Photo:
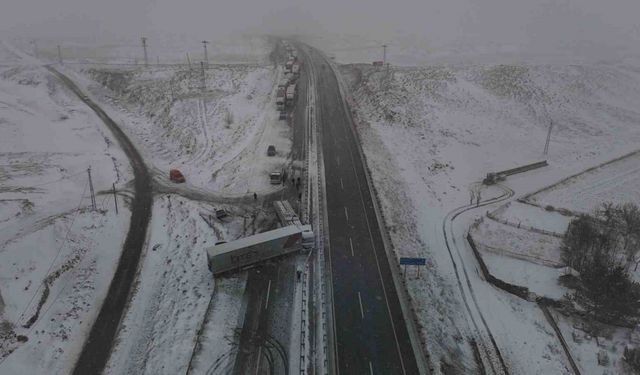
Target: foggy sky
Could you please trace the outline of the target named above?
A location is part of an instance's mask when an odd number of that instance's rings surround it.
[[[576,45],[605,50],[637,50],[640,45],[639,0],[393,0],[195,0],[1,0],[0,31],[3,35],[15,35],[33,37],[112,37],[179,34],[199,38],[213,38],[235,33],[290,33],[314,35],[335,34],[356,35],[387,42],[401,36],[409,36],[426,41],[435,46],[445,46],[450,43],[509,44],[524,46],[536,50]]]

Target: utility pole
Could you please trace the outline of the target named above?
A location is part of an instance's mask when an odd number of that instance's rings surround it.
[[[36,40],[32,40],[33,48],[33,53],[35,58],[38,58],[38,51],[37,47]]]
[[[95,212],[96,208],[96,203],[94,190],[92,182],[91,173],[91,167],[90,167],[87,169],[89,180],[90,193],[91,199],[92,208]]]
[[[386,50],[387,46],[385,43],[383,46],[382,44],[383,50],[383,65],[387,64],[386,63]]]
[[[186,56],[188,64],[189,70],[191,70],[191,63],[188,51],[186,54]]]
[[[550,141],[551,133],[553,126],[553,121],[550,121],[550,124],[548,130],[546,141],[544,149],[544,155],[547,155],[548,153]]]
[[[59,64],[61,64],[62,66],[63,63],[61,51],[61,49],[60,45],[57,45],[57,49],[58,55]]]
[[[147,39],[146,37],[142,37],[141,39],[142,41],[142,45],[144,53],[144,59],[145,67],[149,66],[148,65],[147,45],[146,43]]]
[[[115,187],[115,183],[112,184],[114,200],[115,206],[116,214],[118,214],[118,210],[117,197]]]
[[[208,69],[208,58],[207,49],[207,45],[209,42],[205,40],[202,41],[204,49],[204,54],[206,66]]]
[[[201,86],[202,90],[204,91],[206,87],[205,72],[204,66],[204,62],[200,62],[201,68],[201,72],[202,76],[201,81],[202,79]]]

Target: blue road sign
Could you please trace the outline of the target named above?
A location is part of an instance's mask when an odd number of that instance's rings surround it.
[[[422,266],[426,265],[426,258],[417,258],[401,257],[400,260],[400,265],[418,265],[416,266],[422,265]]]

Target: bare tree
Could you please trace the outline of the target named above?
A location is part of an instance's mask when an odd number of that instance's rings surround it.
[[[577,293],[585,298],[588,309],[597,316],[609,320],[614,320],[621,317],[637,315],[640,286],[632,281],[628,273],[631,263],[637,264],[640,224],[640,209],[633,204],[617,205],[605,203],[591,215],[582,215],[571,222],[567,230],[562,246],[563,261],[579,272],[583,287]]]

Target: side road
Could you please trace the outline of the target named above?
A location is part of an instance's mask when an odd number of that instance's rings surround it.
[[[98,374],[102,372],[109,358],[114,340],[128,299],[138,266],[142,249],[144,245],[152,208],[152,188],[150,174],[140,154],[126,135],[110,117],[96,104],[83,93],[74,82],[51,66],[47,66],[48,70],[83,101],[86,105],[90,107],[111,131],[128,158],[134,172],[134,195],[131,205],[131,215],[130,226],[123,247],[119,262],[107,294],[100,311],[93,325],[72,374]]]

